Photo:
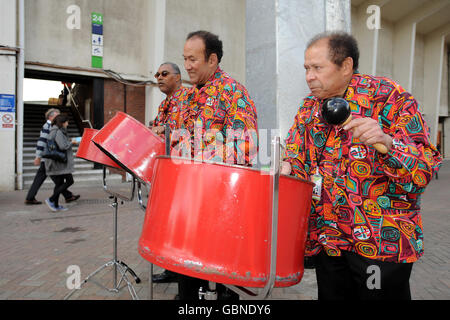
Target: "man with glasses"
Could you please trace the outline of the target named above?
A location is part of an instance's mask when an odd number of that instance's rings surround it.
[[[160,91],[166,94],[166,98],[161,103],[158,109],[158,113],[154,121],[150,121],[150,127],[152,127],[152,131],[158,134],[163,134],[165,130],[165,124],[169,124],[170,129],[173,130],[177,129],[180,125],[180,120],[179,113],[172,112],[178,103],[178,99],[185,89],[182,85],[180,70],[176,64],[171,62],[164,62],[159,68],[155,75]]]
[[[178,99],[185,89],[182,85],[180,70],[176,64],[171,62],[164,62],[155,74],[155,78],[157,81],[159,89],[167,96],[161,103],[158,109],[158,113],[155,119],[149,123],[153,131],[157,134],[164,134],[165,130],[165,124],[169,124],[170,130],[176,130],[180,125],[180,120],[179,113],[174,112],[172,111],[177,111],[176,107],[178,103]],[[155,283],[160,283],[173,282],[177,280],[177,274],[168,270],[166,270],[161,273],[153,275],[151,280]]]

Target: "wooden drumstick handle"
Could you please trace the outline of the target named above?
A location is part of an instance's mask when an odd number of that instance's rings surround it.
[[[383,154],[389,153],[387,148],[384,144],[380,143],[376,143],[372,145],[377,151]],[[341,126],[344,126],[351,121],[352,117],[351,113],[349,116],[344,122]]]

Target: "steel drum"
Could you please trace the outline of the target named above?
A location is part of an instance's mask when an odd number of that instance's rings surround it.
[[[91,140],[98,132],[100,130],[85,128],[83,134],[83,135],[76,154],[76,157],[84,159],[93,162],[105,165],[111,167],[121,169],[117,164],[96,146]]]
[[[226,164],[198,162],[175,157],[157,156],[155,162],[154,174],[138,249],[143,258],[163,268],[186,275],[219,283],[250,287],[263,287],[269,278],[270,260],[270,218],[272,202],[271,176],[264,172],[249,168]],[[293,177],[281,176],[279,182],[279,208],[276,275],[275,287],[285,287],[294,285],[301,281],[304,271],[303,263],[307,230],[307,221],[311,205],[312,183]]]
[[[152,176],[154,160],[155,156],[165,154],[165,145],[163,139],[158,136],[143,124],[132,117],[122,112],[118,112],[95,136],[92,140],[97,147],[99,148],[113,160],[122,168],[137,178],[145,182],[150,182]]]

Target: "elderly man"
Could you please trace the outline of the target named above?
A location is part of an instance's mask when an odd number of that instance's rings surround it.
[[[176,64],[171,62],[164,62],[159,68],[155,75],[160,91],[167,95],[166,97],[161,103],[158,109],[158,113],[154,121],[151,122],[152,129],[155,133],[160,134],[164,133],[164,128],[165,124],[168,124],[172,131],[179,128],[182,120],[179,116],[180,114],[175,112],[178,104],[178,98],[181,96],[185,89],[182,85],[180,70]]]
[[[26,205],[35,205],[42,204],[42,202],[35,199],[35,197],[41,186],[44,182],[47,177],[45,166],[45,160],[41,156],[47,143],[47,138],[50,132],[52,122],[55,117],[60,114],[59,110],[54,108],[50,108],[45,114],[46,122],[43,126],[40,132],[40,136],[37,143],[36,150],[36,156],[34,160],[34,164],[39,166],[32,184],[27,194],[25,202]],[[74,201],[81,197],[78,195],[74,195],[68,190],[66,190],[62,193],[65,199],[66,203]]]
[[[164,62],[155,74],[156,81],[157,80],[159,89],[167,96],[161,103],[158,109],[158,113],[154,121],[151,122],[152,130],[158,134],[163,134],[165,131],[165,124],[169,124],[169,129],[174,130],[179,129],[181,120],[180,113],[172,112],[177,109],[178,99],[182,94],[185,89],[182,85],[180,70],[176,64],[171,62]],[[153,275],[151,280],[155,283],[162,283],[177,281],[177,274],[168,270],[166,270],[161,273]]]
[[[322,33],[310,41],[305,52],[306,81],[312,93],[302,102],[286,140],[286,153],[281,173],[293,175],[316,182],[309,224],[306,254],[314,257],[319,299],[411,299],[409,280],[413,264],[423,253],[423,230],[420,212],[420,196],[441,164],[441,158],[435,147],[431,144],[427,126],[419,110],[417,101],[399,85],[390,79],[361,74],[357,71],[359,55],[356,39],[345,33]],[[321,113],[321,106],[326,98],[343,97],[350,105],[352,120],[342,127],[327,124]],[[385,154],[373,147],[377,142],[387,148]]]
[[[188,132],[189,138],[184,140],[188,144],[187,148],[188,154],[198,160],[205,160],[238,164],[249,166],[256,155],[257,149],[257,122],[256,109],[245,87],[239,83],[222,70],[219,65],[223,55],[222,42],[218,36],[206,31],[197,31],[189,34],[185,42],[183,54],[185,68],[193,85],[180,99],[182,105],[180,113],[183,113],[184,124],[183,128]],[[207,287],[207,281],[180,275],[179,284],[179,296],[181,300],[198,299],[199,286]],[[238,299],[238,295],[218,285],[219,299]]]

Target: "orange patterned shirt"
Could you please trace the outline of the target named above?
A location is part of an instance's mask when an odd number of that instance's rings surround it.
[[[183,97],[183,93],[188,89],[182,86],[177,90],[169,97],[163,100],[158,108],[158,113],[153,123],[154,126],[162,126],[168,123],[171,130],[175,130],[181,127],[184,120],[183,115],[179,110],[179,98]]]
[[[430,143],[429,130],[418,108],[417,101],[399,85],[389,79],[358,74],[354,73],[344,98],[350,103],[352,118],[369,117],[377,120],[385,133],[393,137],[393,147],[386,155],[380,154],[371,146],[367,146],[356,139],[352,138],[352,133],[325,123],[319,112],[321,102],[313,96],[305,98],[299,109],[286,140],[286,153],[285,160],[291,163],[293,174],[306,179],[315,174],[317,167],[323,179],[321,198],[312,202],[306,251],[307,255],[315,255],[323,249],[330,256],[340,256],[342,250],[351,251],[368,258],[392,262],[415,262],[423,253],[423,229],[420,211],[420,197],[425,188],[439,168],[442,159],[436,148]]]
[[[193,87],[183,92],[179,99],[178,112],[178,117],[184,119],[179,131],[172,133],[172,141],[177,140],[181,142],[178,146],[178,152],[185,156],[191,156],[196,159],[245,165],[249,165],[256,156],[258,147],[257,120],[257,115],[254,103],[249,96],[245,87],[232,78],[218,67],[216,71],[206,83],[201,88]]]

